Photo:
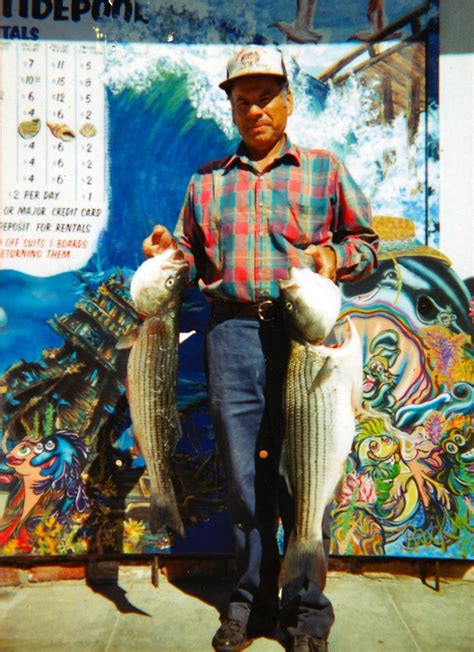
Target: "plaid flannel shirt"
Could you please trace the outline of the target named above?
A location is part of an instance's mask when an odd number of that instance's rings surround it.
[[[242,142],[234,155],[205,165],[191,178],[174,235],[192,267],[191,278],[201,283],[206,294],[235,301],[252,302],[279,297],[278,280],[287,278],[289,267],[313,267],[313,259],[302,252],[311,244],[330,246],[336,253],[337,279],[341,281],[354,280],[368,274],[377,263],[376,252],[378,237],[371,227],[371,214],[367,200],[342,163],[332,154],[326,151],[295,146],[287,139],[279,155],[263,172],[259,172],[247,157]]]

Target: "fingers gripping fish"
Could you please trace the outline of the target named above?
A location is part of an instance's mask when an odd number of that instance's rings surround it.
[[[334,347],[326,346],[322,343],[336,322],[341,303],[340,291],[334,283],[310,271],[291,268],[289,280],[280,282],[280,288],[291,336],[291,349],[285,385],[285,439],[281,462],[282,472],[286,477],[295,505],[295,521],[282,564],[280,575],[280,585],[302,576],[306,577],[324,588],[326,577],[326,567],[323,548],[322,525],[324,511],[332,499],[343,474],[345,460],[350,452],[355,432],[354,408],[360,401],[362,381],[362,355],[360,339],[352,322],[348,320],[349,335],[342,345]]]
[[[176,401],[176,387],[178,356],[179,330],[178,317],[189,268],[181,251],[167,250],[161,254],[147,260],[140,266],[132,278],[130,292],[137,310],[144,320],[138,330],[119,341],[118,348],[131,347],[127,370],[128,397],[134,432],[147,467],[150,480],[151,499],[150,510],[150,528],[153,533],[165,528],[184,537],[184,527],[179,513],[171,477],[170,459],[181,433]]]

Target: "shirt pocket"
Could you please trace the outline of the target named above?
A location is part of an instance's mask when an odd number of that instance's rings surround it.
[[[327,202],[319,200],[310,200],[307,202],[293,201],[289,202],[284,206],[276,204],[272,208],[271,212],[268,216],[268,227],[270,234],[278,238],[283,238],[293,245],[300,247],[305,247],[312,243],[317,244],[319,241],[320,233],[325,223],[325,215],[327,211]]]

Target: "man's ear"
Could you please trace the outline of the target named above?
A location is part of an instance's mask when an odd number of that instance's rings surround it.
[[[294,102],[292,93],[290,89],[289,89],[286,96],[287,100],[287,106],[288,116],[290,116],[293,112]]]
[[[233,124],[236,124],[234,108],[232,101],[230,101],[231,105],[231,110],[232,120]]]

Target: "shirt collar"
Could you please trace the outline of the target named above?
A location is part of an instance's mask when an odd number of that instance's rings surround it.
[[[282,148],[275,161],[287,159],[290,164],[293,161],[298,167],[301,163],[301,152],[294,146],[293,146],[288,136],[285,133],[285,143]],[[245,164],[252,165],[252,163],[246,154],[244,142],[241,140],[234,154],[230,156],[223,166],[225,172],[239,160]]]

